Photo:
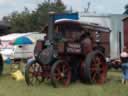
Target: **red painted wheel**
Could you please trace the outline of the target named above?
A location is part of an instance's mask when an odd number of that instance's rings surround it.
[[[71,80],[71,72],[70,67],[68,63],[62,60],[59,60],[55,62],[52,67],[51,72],[51,81],[54,87],[65,86],[65,87],[69,85]]]
[[[42,66],[35,61],[33,61],[31,62],[25,66],[25,80],[28,86],[29,85],[35,85],[39,84],[44,81],[44,77],[42,77],[42,73],[43,71],[42,70]]]
[[[89,83],[97,84],[101,84],[105,82],[107,74],[107,66],[106,61],[104,56],[101,52],[97,51],[92,51],[94,52],[89,53],[86,58],[84,66],[84,72],[83,70],[84,74],[84,80],[88,82]]]

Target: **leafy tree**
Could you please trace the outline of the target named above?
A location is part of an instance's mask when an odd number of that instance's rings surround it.
[[[124,8],[125,8],[125,10],[123,14],[128,14],[128,4],[126,4]]]
[[[41,26],[47,24],[48,20],[48,13],[49,11],[53,11],[57,13],[61,13],[67,11],[65,10],[66,8],[62,2],[60,1],[62,0],[57,0],[56,2],[50,3],[46,1],[41,4],[39,4],[36,12],[38,22],[39,26],[39,27],[43,27]]]
[[[57,13],[65,12],[66,11],[66,7],[61,0],[56,0],[55,2],[51,2],[51,3],[47,1],[45,1],[38,5],[36,10],[31,12],[26,8],[25,8],[23,12],[19,13],[17,12],[13,12],[10,16],[5,16],[4,18],[6,17],[6,20],[10,23],[11,27],[11,31],[14,32],[22,32],[20,33],[25,32],[36,31],[40,31],[42,27],[43,26],[47,24],[48,20],[48,13],[49,11],[53,11]]]

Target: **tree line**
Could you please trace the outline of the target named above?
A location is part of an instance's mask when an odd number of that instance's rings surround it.
[[[49,2],[49,0],[47,1],[45,1],[40,4],[37,5],[37,9],[33,11],[28,10],[28,8],[23,8],[25,9],[21,12],[20,13],[16,11],[17,12],[12,12],[12,14],[8,16],[4,16],[3,19],[3,21],[8,22],[10,25],[10,32],[17,33],[15,32],[22,33],[27,32],[40,31],[42,27],[48,23],[48,13],[49,11],[53,11],[57,13],[68,12],[70,11],[66,10],[66,6],[64,4],[61,0],[56,0],[53,2]]]

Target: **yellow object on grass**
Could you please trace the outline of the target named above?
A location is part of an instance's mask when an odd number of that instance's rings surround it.
[[[24,80],[24,77],[21,71],[20,70],[16,70],[18,71],[14,72],[11,74],[14,79],[18,81],[20,80]]]

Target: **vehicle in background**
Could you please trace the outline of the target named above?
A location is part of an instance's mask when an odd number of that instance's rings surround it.
[[[0,47],[0,52],[2,55],[3,60],[7,60],[5,59],[9,58],[13,60],[18,59],[26,59],[32,56],[33,56],[33,51],[37,40],[39,39],[43,40],[45,36],[46,35],[38,32],[29,32],[27,33],[15,33],[7,35],[0,37],[1,42]],[[32,44],[24,45],[13,45],[12,41],[13,42],[18,38],[24,36],[31,39],[33,43]]]

